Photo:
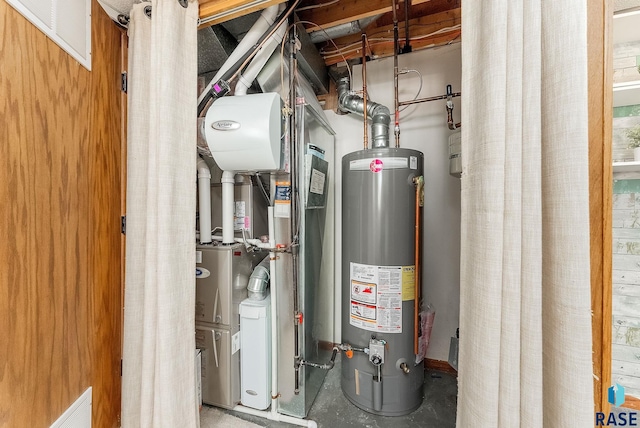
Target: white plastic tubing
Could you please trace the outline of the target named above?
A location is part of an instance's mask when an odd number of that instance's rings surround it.
[[[234,95],[245,95],[248,89],[273,53],[280,44],[284,36],[287,25],[287,21],[284,21],[278,28],[274,34],[270,37],[258,52],[250,64],[240,76],[235,87]],[[279,13],[286,7],[281,3]]]
[[[202,158],[198,157],[197,162],[197,169],[199,208],[200,244],[212,243],[212,232],[211,195],[210,190],[211,172],[206,162]]]
[[[232,171],[223,171],[221,182],[222,184],[222,224],[223,244],[232,244],[235,242],[234,229],[234,190],[235,178],[234,180],[235,173]]]
[[[198,104],[200,104],[213,85],[228,71],[230,67],[234,64],[248,51],[253,49],[260,37],[265,34],[269,27],[274,23],[280,9],[280,5],[275,5],[267,8],[263,11],[258,19],[246,34],[236,48],[225,62],[200,95],[198,99]]]

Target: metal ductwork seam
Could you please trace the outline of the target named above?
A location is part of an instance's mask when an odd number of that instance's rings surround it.
[[[314,27],[311,28],[312,32],[309,35],[311,42],[315,44],[327,41],[328,40],[362,32],[365,28],[380,17],[383,16],[380,14],[341,24],[321,30]]]
[[[270,277],[270,256],[267,256],[256,266],[251,275],[247,287],[249,300],[264,300],[267,296],[267,289],[269,285]]]

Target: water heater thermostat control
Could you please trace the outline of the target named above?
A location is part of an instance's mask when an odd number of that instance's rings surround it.
[[[372,364],[378,366],[384,363],[384,354],[386,341],[382,340],[371,339],[369,345],[369,359]]]

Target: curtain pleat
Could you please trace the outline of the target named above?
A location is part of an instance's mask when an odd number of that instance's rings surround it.
[[[463,2],[462,9],[463,34],[462,49],[462,91],[465,95],[462,111],[462,231],[458,427],[583,427],[593,425],[591,346],[587,129],[586,3],[578,1],[487,0]]]
[[[135,5],[130,13],[129,40],[128,140],[127,155],[127,217],[122,399],[122,427],[195,427],[199,425],[195,388],[195,367],[194,363],[195,247],[194,243],[196,183],[195,178],[196,148],[197,2],[190,2],[186,10],[175,0],[156,0]],[[143,10],[151,5],[152,19],[147,17]]]

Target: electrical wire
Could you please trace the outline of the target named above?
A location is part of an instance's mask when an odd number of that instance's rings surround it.
[[[331,38],[324,28],[322,26],[311,21],[306,20],[302,20],[297,22],[302,23],[309,24],[317,28],[325,34],[329,39],[328,41],[331,42],[336,49],[336,51],[340,51],[340,49]],[[344,62],[345,62],[350,79],[350,81],[353,81],[352,76],[352,72],[347,60],[345,56],[341,55]],[[368,40],[367,43],[368,45]]]
[[[412,72],[417,74],[419,76],[420,82],[418,90],[416,94],[413,98],[412,101],[417,99],[421,92],[423,85],[423,77],[419,71],[414,69],[405,69],[398,73],[400,74],[407,74]],[[400,112],[404,111],[404,110],[410,106],[411,105],[405,105],[400,110]]]
[[[334,44],[336,48],[335,50],[325,50],[324,48],[320,50],[321,55],[326,59],[327,58],[338,56],[343,56],[350,53],[359,51],[361,43],[359,42],[355,42],[339,48]],[[411,41],[415,41],[431,37],[440,34],[455,31],[460,29],[461,25],[459,24],[451,27],[445,27],[431,33],[425,35],[417,36],[410,38]],[[392,42],[393,42],[393,38],[387,37],[370,37],[369,40],[373,46],[377,45]]]
[[[285,89],[284,82],[284,48],[285,42],[287,38],[283,37],[280,48],[280,73],[281,89],[284,93]],[[311,21],[305,20],[301,20],[294,23],[295,24],[290,24],[285,31],[285,34],[288,34],[291,29],[294,25],[301,24],[309,24],[317,28],[324,33],[329,37],[325,29],[321,26]],[[349,75],[350,81],[352,81],[352,71],[346,58],[344,55],[341,55],[344,61]],[[285,106],[285,112],[291,108],[288,95],[283,97],[281,93]],[[329,39],[329,40],[338,51],[339,49],[333,40]]]
[[[296,9],[297,12],[301,11],[314,9],[323,7],[327,6],[332,5],[339,2],[339,0],[333,0],[326,3],[324,3],[313,5],[303,7]]]
[[[335,56],[339,55],[341,53],[350,53],[359,50],[360,42],[355,42],[350,44],[349,44],[335,50],[331,50],[329,51],[321,48],[320,52],[322,55]],[[455,31],[461,28],[460,24],[452,27],[446,27],[431,33],[424,35],[420,36],[416,36],[410,39],[412,41],[420,40],[426,38],[436,35],[448,32]],[[372,37],[368,39],[373,42],[380,42],[384,43],[389,42],[393,42],[393,38],[389,37]],[[376,44],[381,44],[379,43],[373,43]],[[345,52],[346,49],[350,49],[348,50]]]
[[[260,43],[248,58],[243,62],[235,73],[229,78],[229,82],[233,81],[238,76],[260,49],[266,42],[277,30],[281,26],[294,10],[300,0],[295,0],[283,14],[279,19],[278,22],[264,39]]]

